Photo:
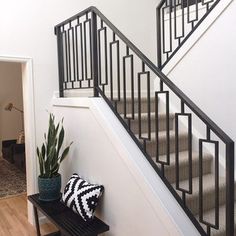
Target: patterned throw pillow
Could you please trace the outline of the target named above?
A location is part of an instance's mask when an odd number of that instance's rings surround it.
[[[65,187],[64,192],[62,195],[62,201],[64,202],[67,207],[71,208],[74,212],[78,214],[86,221],[92,220],[94,216],[95,210],[98,203],[99,199],[102,194],[105,188],[101,185],[91,184],[82,179],[78,174],[73,174],[68,182]]]

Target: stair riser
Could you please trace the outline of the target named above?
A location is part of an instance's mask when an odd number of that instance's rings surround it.
[[[151,156],[156,156],[156,141],[154,140],[152,141],[147,141],[146,146],[146,152]],[[180,136],[179,139],[179,151],[183,151],[187,150],[188,146],[188,141],[187,136]],[[165,155],[166,153],[167,146],[166,141],[166,139],[163,139],[159,141],[159,146],[158,144],[159,150],[159,155]],[[175,140],[172,136],[172,138],[170,138],[170,153],[176,152],[175,151]],[[140,142],[142,143],[142,139]]]
[[[226,236],[226,232],[223,228],[223,231],[222,229],[218,230],[214,229],[211,228],[211,236]],[[202,224],[200,223],[204,229],[206,227],[205,224]],[[236,233],[234,233],[234,236],[236,236]],[[236,224],[235,227],[236,229]]]
[[[215,208],[215,191],[213,187],[211,190],[205,191],[203,193],[203,212]],[[197,194],[194,196],[187,197],[186,204],[187,202],[187,205],[194,215],[198,215],[199,213],[199,197]],[[221,185],[219,188],[219,205],[221,205],[225,204],[226,198],[225,199],[226,193],[226,189],[225,185]]]
[[[131,129],[133,133],[138,134],[139,130],[139,124],[138,119],[131,121]],[[160,119],[159,117],[159,131],[163,131],[166,130],[166,119],[165,117],[161,117]],[[148,120],[146,119],[142,119],[141,122],[141,127],[142,133],[147,133],[148,131]],[[152,117],[151,120],[151,132],[155,132],[155,122],[156,122],[154,117]],[[169,125],[169,129],[172,130],[173,130],[173,126],[174,122],[173,123],[173,118],[170,118]]]
[[[176,181],[176,167],[173,163],[171,166],[167,166],[165,169],[165,176],[169,181],[171,183],[175,183]],[[188,162],[184,162],[186,163],[180,163],[179,170],[179,179],[180,181],[187,180],[189,177],[189,167]],[[204,160],[203,165],[203,174],[207,174],[211,173],[211,170],[212,160],[210,159],[206,160]],[[198,177],[199,175],[199,162],[198,160],[194,160],[192,163],[192,177]]]
[[[123,114],[125,113],[124,108],[124,101],[119,101],[121,102],[117,102],[117,110],[119,114]],[[141,113],[147,113],[148,109],[147,103],[144,99],[142,102],[141,100]],[[132,104],[130,100],[126,102],[126,114],[131,114],[132,112]],[[150,112],[155,112],[155,102],[153,99],[150,104]],[[134,113],[138,113],[139,112],[138,103],[136,100],[134,103]]]

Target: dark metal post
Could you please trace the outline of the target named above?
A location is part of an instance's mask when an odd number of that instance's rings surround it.
[[[161,51],[161,20],[160,9],[158,6],[156,9],[156,14],[157,30],[157,64],[159,69],[161,69],[162,62],[161,58],[162,60],[161,56],[162,58]]]
[[[41,236],[39,222],[37,209],[34,205],[33,207],[35,222],[36,229],[37,235],[37,236]]]
[[[97,37],[97,16],[95,12],[93,11],[91,12],[92,16],[92,50],[92,66],[93,70],[92,71],[94,86],[94,97],[98,97],[99,95],[97,88],[98,88],[98,54]]]
[[[64,90],[63,86],[64,80],[64,70],[63,47],[62,35],[60,31],[60,27],[58,27],[55,29],[55,33],[57,36],[57,42],[58,58],[58,62],[59,84],[59,95],[60,97],[64,97]]]
[[[226,144],[226,234],[227,236],[231,236],[234,235],[234,142],[231,142]]]

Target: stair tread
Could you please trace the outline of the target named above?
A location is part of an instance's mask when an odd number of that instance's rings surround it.
[[[147,119],[148,115],[148,113],[144,112],[142,113],[141,114],[141,119]],[[163,119],[167,116],[166,115],[165,113],[161,113],[159,114],[158,115],[159,119]],[[151,119],[155,119],[155,112],[151,112],[150,115]],[[175,115],[174,113],[170,113],[169,116],[170,119],[174,119]],[[134,113],[134,120],[138,119],[138,115],[139,115],[138,113]],[[127,117],[131,117],[132,115],[131,113],[127,113],[126,115]],[[122,117],[124,117],[124,114],[121,114]]]
[[[180,181],[182,181],[189,178],[188,177],[189,155],[188,151],[183,151],[179,152],[179,167],[181,171],[180,172],[179,177]],[[171,184],[176,182],[176,172],[175,157],[175,153],[170,153],[170,163],[169,165],[165,165],[165,176]],[[197,152],[193,152],[192,155],[192,176],[194,177],[198,177],[199,175],[199,153]],[[208,154],[204,154],[203,159],[203,173],[206,174],[211,173],[211,166],[213,158],[212,155]],[[166,155],[162,155],[159,157],[159,161],[166,162]],[[152,157],[153,161],[159,166],[161,167],[159,162],[156,162],[156,157]]]
[[[180,166],[181,164],[188,163],[189,159],[189,152],[187,151],[182,151],[180,152],[179,153],[179,162]],[[174,166],[175,168],[175,151],[174,153],[170,153],[170,166]],[[199,153],[195,152],[192,152],[192,161],[195,162],[193,161],[198,161],[199,159]],[[203,159],[203,160],[207,160],[211,161],[212,160],[212,156],[213,155],[205,153],[207,154],[204,154]],[[166,160],[166,155],[160,155],[159,160]],[[154,162],[156,159],[156,157],[153,157]]]
[[[166,139],[166,131],[159,131],[159,141],[161,141],[165,139]],[[187,138],[188,137],[188,133],[186,132],[179,132],[178,136],[180,137],[178,138],[183,138],[183,137]],[[170,139],[176,138],[175,137],[175,131],[171,130],[169,131]],[[151,134],[151,140],[149,141],[155,141],[156,139],[156,133],[154,132],[149,133]],[[144,137],[147,137],[148,135],[148,133],[142,133],[143,138]],[[136,137],[139,138],[139,136],[140,135],[136,134]]]
[[[215,177],[215,175],[211,173],[209,174],[203,175],[203,195],[205,192],[205,194],[209,191],[211,191],[215,189],[214,181]],[[198,194],[199,192],[199,177],[194,177],[196,178],[192,178],[192,180],[193,194],[189,195],[188,198],[192,198],[196,196],[196,195],[199,196]],[[189,182],[188,180],[184,180],[179,182],[179,186],[182,188],[188,188]],[[223,177],[219,177],[219,186],[220,188],[225,186],[225,178]]]
[[[132,102],[132,98],[131,97],[127,97],[126,100],[126,102]],[[141,99],[142,103],[143,101],[147,101],[147,97],[141,97],[140,101]],[[138,97],[136,95],[134,98],[134,102],[137,102],[138,101]],[[155,101],[155,97],[150,97],[150,101],[153,102]],[[121,102],[124,103],[124,98],[120,98],[120,100],[116,102],[120,102],[119,103]]]

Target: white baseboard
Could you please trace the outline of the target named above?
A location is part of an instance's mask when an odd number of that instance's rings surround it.
[[[67,90],[64,92],[64,96],[67,97],[93,97],[93,89],[74,89],[76,90],[70,89],[72,90]],[[146,90],[142,90],[141,92],[141,96],[143,97],[147,96],[147,92]],[[59,91],[55,91],[53,97],[55,98],[59,98]],[[126,95],[127,97],[131,97],[131,90],[127,90]],[[114,91],[113,94],[114,98],[117,97],[118,92],[116,91]],[[109,99],[110,92],[109,90],[105,92]],[[136,91],[134,91],[134,96],[137,97],[138,97],[138,92]],[[153,91],[151,90],[150,94],[154,94],[154,89]],[[121,100],[123,97],[123,92],[121,92]]]

